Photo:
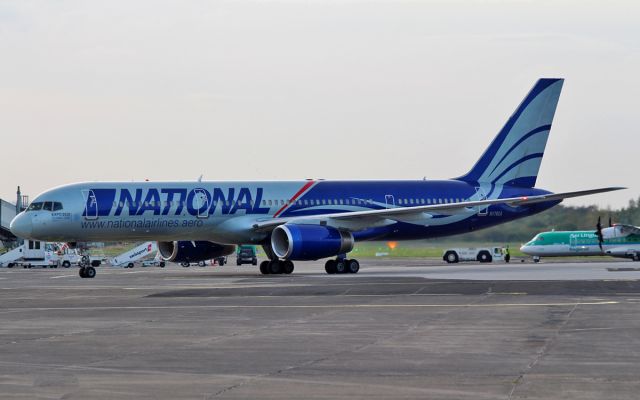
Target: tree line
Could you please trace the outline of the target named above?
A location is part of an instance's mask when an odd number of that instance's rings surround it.
[[[457,236],[456,239],[473,242],[489,241],[508,242],[524,242],[530,239],[539,232],[553,230],[596,230],[596,224],[600,216],[603,228],[607,226],[611,217],[612,223],[621,223],[638,226],[640,225],[640,196],[637,200],[631,199],[627,206],[617,210],[600,208],[596,206],[586,206],[580,207],[559,205],[539,214],[475,232]]]

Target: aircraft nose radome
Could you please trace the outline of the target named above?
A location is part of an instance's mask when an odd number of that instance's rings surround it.
[[[30,217],[23,214],[20,214],[11,221],[10,225],[10,229],[13,234],[18,237],[23,239],[28,238],[32,235],[33,227],[32,222]]]

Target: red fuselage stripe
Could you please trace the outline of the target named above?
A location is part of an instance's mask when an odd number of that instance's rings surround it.
[[[308,181],[302,188],[283,206],[275,213],[273,217],[275,218],[276,217],[282,212],[291,204],[311,186],[316,182],[314,181]]]

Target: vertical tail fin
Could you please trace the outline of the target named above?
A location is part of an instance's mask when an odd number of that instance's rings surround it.
[[[468,182],[513,185],[532,188],[535,184],[564,79],[539,79],[474,166],[467,174],[456,179]]]

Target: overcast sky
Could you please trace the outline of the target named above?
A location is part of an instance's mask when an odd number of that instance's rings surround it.
[[[442,179],[461,175],[470,168],[538,77],[562,77],[566,80],[536,186],[559,192],[613,185],[629,186],[630,190],[566,201],[570,204],[626,205],[629,198],[640,196],[640,22],[640,2],[540,1],[121,1],[4,1],[0,1],[0,131],[3,174],[0,197],[13,201],[18,183],[31,197],[50,187],[83,180],[192,180],[203,174],[206,180],[292,179],[307,178],[348,179]]]

